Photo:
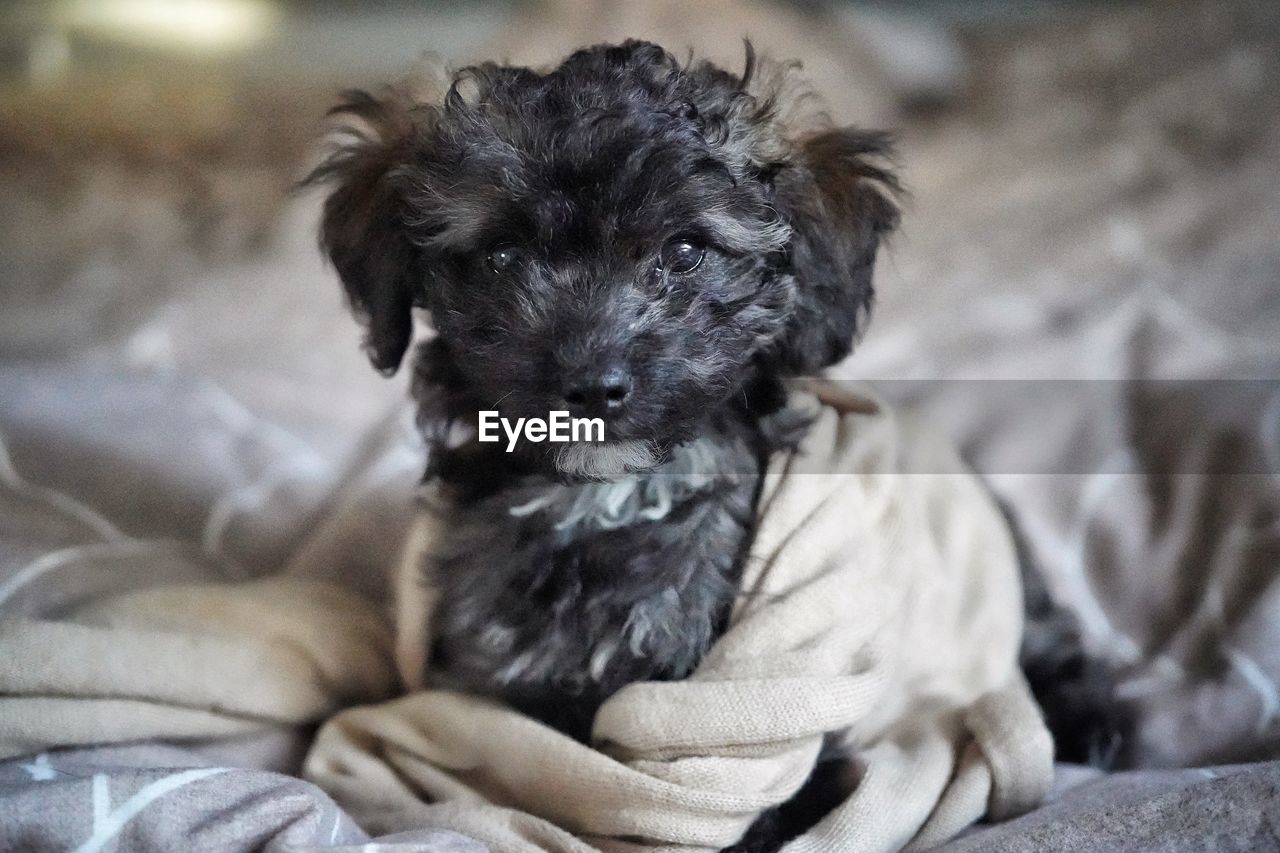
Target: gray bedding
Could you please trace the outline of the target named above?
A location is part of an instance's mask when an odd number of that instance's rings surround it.
[[[985,59],[970,109],[909,125],[903,144],[912,196],[904,230],[883,265],[880,305],[868,336],[840,374],[871,378],[950,432],[1015,515],[1055,594],[1080,614],[1090,648],[1114,662],[1139,724],[1130,760],[1142,770],[1105,775],[1063,766],[1052,801],[1010,824],[978,828],[947,846],[953,850],[1280,849],[1280,365],[1280,22],[1269,4],[1176,3],[1122,8],[972,43]],[[315,199],[298,199],[270,213],[271,235],[256,252],[211,253],[170,233],[188,208],[162,187],[142,186],[121,206],[121,177],[74,183],[53,206],[13,195],[3,204],[26,214],[6,235],[0,324],[0,618],[46,618],[136,588],[201,580],[234,582],[276,573],[335,582],[385,604],[387,568],[406,523],[421,461],[401,378],[386,382],[366,367],[336,284],[314,251]],[[0,762],[0,849],[354,849],[370,840],[322,791],[294,777],[312,729],[251,720],[224,739],[42,749]],[[377,842],[417,850],[472,850],[473,842],[427,829]],[[73,252],[56,263],[30,261],[55,228]],[[1181,385],[1137,393],[1137,380],[1189,380]]]
[[[371,839],[324,792],[311,784],[284,773],[240,768],[225,754],[212,761],[208,752],[155,744],[142,744],[45,753],[0,764],[0,850],[261,850],[283,853],[310,850],[366,850],[373,839],[377,849],[477,853],[487,848],[463,835],[429,828]],[[1269,850],[1280,846],[1280,761],[1213,768],[1096,774],[1079,768],[1062,768],[1052,799],[1033,813],[998,826],[978,827],[938,849],[950,853],[1012,853],[1016,851],[1185,850]]]

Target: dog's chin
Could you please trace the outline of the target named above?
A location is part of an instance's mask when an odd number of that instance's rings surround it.
[[[664,455],[653,442],[640,439],[614,441],[600,444],[566,444],[555,448],[550,455],[550,460],[557,474],[566,482],[592,482],[611,481],[655,468],[664,461]]]

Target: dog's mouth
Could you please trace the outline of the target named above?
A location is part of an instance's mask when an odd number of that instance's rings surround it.
[[[571,480],[603,481],[612,480],[654,468],[663,461],[663,454],[654,443],[646,440],[632,439],[596,444],[580,443],[561,445],[552,451],[552,462],[557,472]]]

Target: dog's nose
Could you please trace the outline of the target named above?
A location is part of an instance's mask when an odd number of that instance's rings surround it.
[[[573,414],[593,417],[612,416],[619,414],[624,408],[632,390],[632,377],[625,367],[615,364],[606,366],[599,371],[582,374],[566,383],[563,399]]]

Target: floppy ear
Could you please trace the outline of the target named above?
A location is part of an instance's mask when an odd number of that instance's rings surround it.
[[[782,338],[779,353],[785,368],[798,374],[817,371],[839,361],[849,353],[860,322],[869,312],[873,295],[872,272],[881,238],[898,224],[898,209],[892,198],[900,189],[894,174],[878,164],[891,154],[888,136],[845,128],[819,131],[798,141],[794,158],[779,169],[774,178],[775,204],[793,228],[788,250],[790,267],[796,282],[795,311]]]
[[[305,179],[303,184],[322,184],[333,187],[324,205],[319,241],[339,274],[354,313],[366,327],[364,350],[377,370],[389,376],[397,370],[410,341],[415,288],[421,279],[422,260],[405,227],[405,201],[395,179],[397,167],[408,162],[415,133],[414,107],[408,96],[393,91],[378,99],[364,91],[345,92],[343,102],[329,112],[342,118],[342,139],[328,158]]]

